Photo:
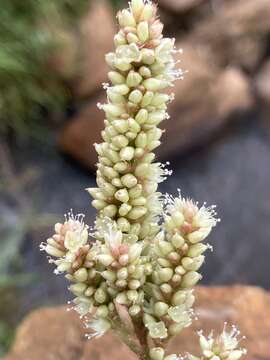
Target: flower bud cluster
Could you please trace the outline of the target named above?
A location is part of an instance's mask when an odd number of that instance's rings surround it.
[[[239,343],[241,339],[238,338],[240,333],[238,329],[233,325],[230,331],[226,331],[226,322],[222,333],[215,338],[214,338],[212,333],[207,337],[204,336],[202,332],[199,332],[199,341],[202,353],[203,354],[199,357],[189,354],[187,355],[188,360],[239,360],[242,356],[246,354],[246,349],[240,348]]]
[[[104,129],[102,133],[103,142],[95,145],[98,156],[96,177],[97,187],[86,189],[93,198],[92,205],[98,212],[93,232],[89,234],[89,230],[82,217],[69,214],[64,223],[55,225],[55,234],[40,246],[45,250],[56,267],[55,273],[63,273],[71,283],[69,289],[74,296],[74,308],[87,322],[87,326],[92,332],[89,337],[100,336],[112,327],[133,351],[143,360],[178,360],[177,354],[165,355],[165,347],[168,341],[191,323],[193,315],[192,306],[194,302],[193,287],[201,277],[199,270],[204,260],[204,253],[208,246],[202,243],[217,222],[214,209],[203,206],[199,208],[197,204],[180,196],[174,199],[157,192],[158,184],[171,174],[161,163],[155,162],[153,150],[159,146],[163,131],[158,126],[167,117],[167,104],[174,98],[164,90],[182,76],[182,72],[175,69],[174,52],[174,39],[162,37],[163,26],[156,15],[156,5],[147,0],[131,0],[129,8],[118,13],[119,31],[115,37],[115,51],[105,56],[110,69],[108,76],[111,84],[106,84],[107,103],[97,105],[105,112]],[[204,351],[204,359],[219,360],[239,360],[223,356],[227,350],[220,345],[222,357],[216,358]]]

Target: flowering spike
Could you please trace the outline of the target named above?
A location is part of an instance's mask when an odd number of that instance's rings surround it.
[[[87,328],[92,328],[88,338],[99,337],[110,329],[116,331],[124,342],[142,359],[161,360],[182,360],[177,354],[165,355],[165,345],[169,340],[191,324],[194,314],[192,307],[194,302],[193,287],[201,278],[199,270],[204,261],[204,252],[210,247],[203,242],[217,222],[214,207],[199,206],[194,202],[179,195],[176,199],[169,195],[163,195],[157,191],[159,183],[165,180],[172,172],[165,165],[155,161],[154,150],[160,145],[163,132],[159,126],[164,120],[168,120],[167,106],[174,98],[174,93],[169,94],[167,88],[173,86],[173,82],[183,76],[183,72],[177,68],[173,57],[176,52],[175,40],[162,35],[163,25],[157,16],[157,7],[149,0],[131,0],[129,8],[118,13],[119,30],[114,39],[115,51],[106,55],[106,61],[110,68],[108,75],[109,83],[104,83],[103,87],[107,94],[107,103],[97,105],[105,114],[105,127],[101,134],[104,142],[94,144],[98,157],[96,176],[96,187],[86,189],[93,199],[91,204],[98,211],[93,230],[84,224],[84,215],[74,216],[72,210],[65,218],[65,222],[55,224],[54,234],[39,247],[49,255],[49,262],[56,266],[55,273],[64,273],[67,280],[71,282],[69,289],[74,296],[73,307],[85,320]],[[203,353],[201,360],[238,360],[245,350],[238,349],[237,331],[233,329],[229,334],[225,329],[216,341],[211,337],[205,338],[201,333],[200,342]],[[194,355],[189,355],[189,360],[199,360]]]

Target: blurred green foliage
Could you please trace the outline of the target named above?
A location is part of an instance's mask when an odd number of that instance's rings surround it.
[[[1,0],[0,23],[0,132],[12,128],[18,131],[28,133],[35,128],[37,121],[41,116],[43,109],[49,110],[56,110],[63,105],[68,96],[68,92],[62,81],[48,65],[49,58],[53,50],[59,46],[58,32],[72,25],[88,4],[89,0]]]

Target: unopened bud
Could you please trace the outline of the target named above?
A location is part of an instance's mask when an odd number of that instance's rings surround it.
[[[142,21],[144,22],[140,22],[137,27],[137,33],[140,41],[143,43],[147,41],[149,37],[149,31],[148,22],[146,21]]]
[[[127,174],[123,176],[122,175],[121,180],[124,186],[128,187],[126,188],[131,188],[137,184],[137,179],[134,175],[130,174]]]
[[[130,87],[136,87],[140,84],[142,80],[142,76],[138,73],[133,70],[131,70],[128,75],[126,81],[127,86]]]
[[[183,277],[182,282],[181,284],[182,288],[189,288],[194,286],[200,280],[202,276],[198,273],[194,271],[193,271],[186,273]]]
[[[166,303],[162,302],[156,302],[154,306],[154,310],[155,314],[159,317],[166,315],[169,307]]]
[[[159,347],[154,348],[150,349],[149,355],[150,355],[151,360],[163,360],[165,352],[163,348]]]

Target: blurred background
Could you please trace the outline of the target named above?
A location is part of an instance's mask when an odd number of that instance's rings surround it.
[[[76,212],[85,212],[88,224],[93,222],[95,213],[90,204],[90,199],[84,189],[95,184],[94,176],[96,157],[92,144],[100,140],[100,131],[103,126],[103,113],[97,109],[96,102],[105,100],[101,83],[106,82],[107,67],[103,55],[111,50],[116,27],[115,16],[118,7],[127,6],[127,0],[1,0],[0,19],[0,356],[6,352],[11,344],[16,326],[27,313],[40,306],[65,303],[68,298],[65,281],[53,274],[44,255],[39,253],[39,243],[51,234],[52,225],[71,208]],[[270,0],[159,0],[160,14],[167,35],[176,37],[176,45],[184,50],[180,66],[187,72],[184,80],[177,83],[174,90],[176,99],[169,109],[171,117],[165,124],[167,130],[158,156],[169,161],[174,174],[160,187],[162,191],[175,194],[178,187],[183,193],[199,201],[217,205],[222,222],[214,231],[210,240],[215,252],[209,253],[203,271],[205,284],[251,284],[270,289],[269,265],[270,241],[270,121],[268,112],[270,105]]]

